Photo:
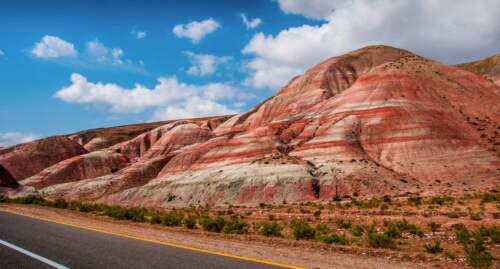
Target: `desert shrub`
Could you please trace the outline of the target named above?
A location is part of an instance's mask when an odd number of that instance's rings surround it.
[[[210,218],[209,216],[204,216],[199,220],[199,224],[201,225],[204,230],[212,232],[220,232],[224,229],[225,219],[222,217],[218,216],[214,218]]]
[[[385,230],[384,233],[385,234],[391,238],[399,238],[403,235],[402,234],[400,230],[396,225],[391,225],[393,224],[389,225],[388,225]]]
[[[144,222],[145,220],[145,210],[142,208],[130,208],[125,210],[125,219],[130,220],[136,222]]]
[[[424,245],[424,250],[429,253],[436,254],[440,253],[444,250],[443,249],[440,245],[440,243],[441,242],[437,241],[433,244],[428,244]]]
[[[86,212],[84,213],[91,212],[95,211],[95,207],[94,204],[86,203],[80,203],[80,205],[77,210],[81,212]]]
[[[185,227],[189,229],[196,229],[197,217],[193,215],[189,215],[184,221]]]
[[[0,203],[4,203],[8,202],[8,198],[2,195],[0,195]]]
[[[488,194],[483,194],[481,200],[482,203],[486,203],[493,202],[493,201],[500,202],[500,195],[498,192],[497,194],[491,193],[486,193]]]
[[[359,236],[363,235],[364,231],[364,228],[363,227],[359,225],[354,225],[356,226],[351,227],[350,231],[352,235],[359,237]]]
[[[338,228],[347,229],[349,229],[350,228],[352,224],[350,220],[342,218],[337,218],[336,220],[336,224]]]
[[[388,195],[384,195],[383,198],[383,202],[387,203],[391,203],[392,201],[391,197]]]
[[[291,222],[291,227],[294,238],[297,240],[306,239],[304,240],[313,239],[315,236],[316,232],[307,222],[299,220],[295,220]]]
[[[223,230],[221,230],[225,233],[232,234],[243,234],[247,233],[248,229],[248,225],[245,221],[241,220],[234,219],[232,220],[226,221],[224,224]]]
[[[68,206],[68,202],[67,204],[66,200],[62,199],[56,199],[54,202],[53,206],[57,208],[67,208]]]
[[[389,236],[386,232],[383,233],[373,232],[368,234],[368,242],[370,246],[380,248],[393,248],[395,244],[393,237]]]
[[[457,240],[463,244],[467,244],[470,240],[471,238],[471,234],[464,224],[460,223],[458,224],[453,225],[454,231],[455,229],[455,234],[457,238]]]
[[[453,202],[453,198],[448,196],[435,196],[431,198],[430,203],[433,204],[437,205],[452,204]]]
[[[71,210],[79,211],[79,210],[82,205],[82,203],[78,201],[70,201],[68,205],[68,208]]]
[[[475,268],[488,268],[491,266],[493,258],[491,254],[487,251],[484,245],[484,240],[479,233],[476,233],[471,243],[464,244],[464,249],[466,256],[467,262],[468,260],[469,265]]]
[[[111,206],[106,209],[105,214],[110,217],[117,219],[125,219],[126,214],[126,210],[123,208],[116,206]],[[76,203],[72,202],[70,203],[70,207],[74,207],[78,208],[75,210],[79,210],[81,203],[77,202]]]
[[[489,237],[491,241],[492,242],[496,244],[500,243],[500,229],[497,227],[492,227],[488,228],[483,226],[481,226],[478,231],[479,234],[483,237]]]
[[[27,195],[29,196],[21,197],[20,197],[13,199],[13,202],[23,204],[33,204],[38,205],[42,204],[45,200],[45,199],[39,196],[31,195]]]
[[[180,226],[182,223],[184,217],[183,213],[173,210],[163,215],[162,218],[161,224],[165,226]]]
[[[336,234],[331,234],[333,235],[327,235],[321,236],[320,235],[319,240],[327,244],[334,244],[332,243],[338,244],[345,245],[349,243],[348,239],[345,236]]]
[[[283,235],[281,234],[282,228],[277,222],[274,221],[270,223],[262,223],[260,226],[260,233],[265,236],[268,237],[274,236],[276,237],[280,237]]]
[[[161,215],[157,213],[153,213],[151,216],[150,221],[151,224],[160,224],[162,221]]]
[[[432,232],[435,232],[439,230],[441,226],[441,225],[435,222],[429,222],[431,223],[427,223],[429,224],[427,225]]]
[[[321,224],[317,224],[315,228],[316,232],[316,235],[325,235],[329,233],[330,233],[330,229],[327,225],[320,223]]]
[[[412,197],[408,198],[408,203],[413,206],[418,206],[422,204],[422,198],[418,196],[414,197]]]

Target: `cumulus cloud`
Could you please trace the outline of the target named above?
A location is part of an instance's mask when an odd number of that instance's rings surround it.
[[[321,25],[304,25],[285,29],[275,35],[268,35],[258,32],[245,47],[242,52],[252,57],[246,65],[250,73],[247,81],[251,86],[276,88],[284,85],[288,80],[325,59],[371,44],[384,44],[408,49],[423,56],[451,63],[463,62],[488,56],[497,53],[500,40],[500,27],[497,27],[497,21],[500,16],[500,2],[493,0],[478,1],[452,0],[435,1],[431,0],[414,1],[408,0],[392,1],[374,0],[340,1],[320,0],[306,1],[279,0],[280,7],[287,13],[301,14],[305,16],[325,20]]]
[[[4,147],[32,141],[39,138],[39,136],[35,134],[30,133],[12,132],[7,132],[3,133],[0,133],[0,147]]]
[[[40,42],[35,43],[34,47],[31,51],[32,55],[38,58],[49,58],[70,57],[75,57],[78,53],[73,44],[61,39],[61,38],[55,36],[45,35]]]
[[[187,24],[178,24],[173,28],[173,32],[177,37],[182,38],[187,38],[191,39],[192,43],[196,44],[207,35],[217,30],[220,26],[218,22],[211,18],[201,21],[194,21]]]
[[[123,50],[119,48],[109,48],[105,46],[98,40],[87,42],[86,47],[86,51],[88,55],[93,59],[98,62],[117,64],[123,64],[123,60],[121,58],[123,55]]]
[[[0,56],[1,56],[5,55],[4,51],[0,49]]]
[[[185,51],[184,54],[187,55],[191,63],[191,65],[186,71],[187,74],[195,76],[206,76],[214,74],[217,70],[218,65],[223,64],[228,62],[232,58],[226,56],[222,57],[206,54],[197,54],[189,51]]]
[[[153,120],[208,116],[212,115],[229,114],[237,112],[237,107],[231,104],[246,100],[249,96],[239,92],[230,85],[223,83],[211,83],[203,85],[196,85],[179,82],[176,77],[160,77],[157,84],[151,89],[141,85],[137,84],[132,88],[125,88],[114,83],[89,82],[86,77],[76,73],[71,75],[71,85],[63,88],[56,92],[55,96],[65,102],[81,104],[100,104],[110,107],[111,111],[115,113],[136,113],[148,108],[155,109],[154,113]],[[225,101],[230,104],[224,104]]]
[[[253,29],[259,26],[262,22],[263,21],[259,18],[256,18],[249,20],[245,14],[243,12],[240,16],[247,29]]]

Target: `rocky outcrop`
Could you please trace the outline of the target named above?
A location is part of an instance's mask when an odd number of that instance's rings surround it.
[[[1,149],[0,152],[0,165],[7,169],[14,178],[18,181],[22,180],[35,174],[52,165],[75,156],[87,153],[87,151],[79,144],[63,136],[56,136],[42,139]]]
[[[500,53],[499,55],[495,55],[482,60],[475,61],[467,63],[457,65],[457,67],[470,71],[483,76],[496,84],[500,86]]]
[[[22,183],[40,187],[39,193],[48,197],[60,197],[139,206],[183,206],[193,204],[247,203],[318,200],[329,200],[336,195],[361,196],[403,195],[411,193],[426,194],[460,191],[470,188],[484,189],[496,186],[500,183],[500,87],[481,75],[424,58],[404,50],[383,46],[370,46],[347,54],[329,59],[293,79],[275,95],[247,112],[231,116],[171,121],[95,152],[107,152],[109,160],[125,158],[125,162],[117,162],[118,171],[104,170],[97,161],[88,172],[83,164],[89,154],[58,163]],[[76,140],[90,150],[107,146],[103,144]],[[102,166],[113,166],[105,161]]]

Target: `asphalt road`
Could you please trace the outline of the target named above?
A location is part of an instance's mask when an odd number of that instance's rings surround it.
[[[99,268],[111,269],[116,268],[122,269],[127,268],[187,268],[191,269],[202,268],[282,268],[265,264],[211,254],[172,247],[81,229],[8,213],[0,212],[0,268],[6,269],[13,268]],[[45,262],[38,259],[45,259]]]

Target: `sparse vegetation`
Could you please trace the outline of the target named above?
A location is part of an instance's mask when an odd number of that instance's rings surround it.
[[[293,220],[295,221],[292,221],[290,228],[291,227],[294,239],[298,240],[305,239],[305,240],[312,239],[315,237],[316,232],[307,222],[300,220]]]
[[[349,243],[348,239],[345,236],[337,234],[330,234],[332,235],[328,235],[320,236],[318,239],[323,242],[327,244],[334,244],[332,243],[338,244],[345,245]]]
[[[437,254],[443,252],[443,248],[440,246],[440,242],[438,241],[437,241],[433,244],[428,244],[424,245],[425,252],[431,253],[433,254]]]
[[[282,227],[275,221],[274,221],[270,223],[262,223],[260,227],[260,231],[261,235],[268,237],[274,236],[275,237],[280,237],[282,236],[281,231],[282,233]]]
[[[344,229],[348,229],[350,228],[352,224],[350,220],[342,218],[337,218],[336,220],[336,224],[338,228]]]
[[[368,242],[370,246],[378,248],[393,248],[395,245],[394,239],[385,232],[381,233],[375,232],[373,232],[368,234]]]

